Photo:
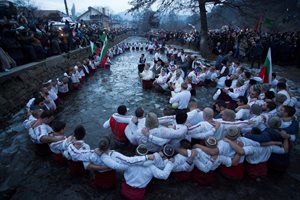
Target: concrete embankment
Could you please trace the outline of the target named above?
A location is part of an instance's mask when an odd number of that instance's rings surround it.
[[[33,95],[34,91],[35,93],[44,81],[45,82],[50,79],[56,78],[62,76],[69,66],[74,66],[77,61],[81,61],[91,55],[90,47],[84,47],[86,48],[77,49],[61,55],[50,57],[42,61],[38,62],[31,63],[14,68],[8,72],[1,73],[0,76],[0,117],[0,122],[8,119],[15,113],[20,110]],[[113,42],[109,43],[110,47],[122,41],[129,36],[125,34],[117,37]]]

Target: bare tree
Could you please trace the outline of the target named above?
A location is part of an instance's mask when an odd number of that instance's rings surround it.
[[[37,9],[37,5],[31,0],[14,0],[13,2],[19,7],[25,7],[29,9],[30,10],[35,10]]]
[[[207,19],[206,12],[207,14],[206,5],[209,5],[207,4],[215,5],[226,2],[226,0],[132,0],[128,3],[133,6],[132,7],[129,11],[129,12],[138,11],[141,9],[149,8],[156,3],[157,4],[159,5],[158,11],[161,12],[172,11],[170,10],[183,12],[185,11],[192,12],[196,12],[200,13],[201,33],[200,50],[203,55],[207,55],[209,51],[208,46],[208,28]]]

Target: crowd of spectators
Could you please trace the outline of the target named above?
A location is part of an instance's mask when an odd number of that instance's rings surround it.
[[[82,21],[74,23],[66,20],[65,22],[50,22],[43,20],[31,20],[29,15],[26,17],[22,12],[16,17],[8,17],[4,16],[4,18],[0,23],[0,71],[8,71],[13,67],[28,63],[42,60],[49,56],[58,55],[64,52],[67,52],[74,49],[84,47],[90,44],[90,41],[98,41],[100,35],[105,31],[109,38],[113,41],[116,36],[126,33],[129,29],[125,28],[118,28],[109,30],[103,29],[99,26],[95,24],[89,24]]]
[[[266,55],[269,47],[271,46],[273,62],[282,65],[300,65],[300,32],[283,32],[271,33],[267,32],[263,33],[254,31],[249,29],[234,29],[227,27],[226,29],[210,30],[208,34],[208,42],[213,54],[217,55],[225,55],[232,52],[234,58],[240,61],[244,61],[248,60],[251,64],[252,67],[261,66],[263,59]],[[190,32],[185,31],[175,32],[168,32],[163,31],[151,35],[156,35],[157,38],[169,41],[175,41],[179,42],[183,45],[187,45],[191,47],[199,48],[201,36],[198,31]]]

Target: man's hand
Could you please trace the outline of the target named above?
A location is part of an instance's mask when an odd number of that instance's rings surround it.
[[[198,155],[198,152],[194,149],[193,149],[191,154],[191,158],[195,159],[194,158]]]
[[[55,137],[60,140],[64,140],[66,138],[62,135],[60,136]]]
[[[190,123],[189,123],[184,124],[188,127],[186,128],[189,128],[193,125]]]
[[[227,94],[228,94],[228,90],[223,88],[222,91]]]
[[[221,124],[222,123],[216,122],[215,121],[213,125],[215,128],[216,129],[220,128]]]
[[[287,131],[281,130],[279,133],[283,139],[289,139],[290,135],[286,133],[288,132],[285,132]]]
[[[240,145],[238,146],[243,147],[244,145],[242,142],[238,141],[236,141],[237,145]]]
[[[149,154],[148,156],[147,154],[147,159],[150,160],[154,160],[154,158],[155,158],[153,154]]]
[[[131,120],[134,124],[137,124],[138,120],[139,119],[135,116],[133,116]]]
[[[161,157],[164,157],[164,155],[162,151],[160,151],[159,154]]]
[[[95,148],[94,152],[99,155],[101,155],[100,149],[99,148]]]
[[[144,136],[148,137],[150,133],[148,128],[144,127],[142,130],[143,135],[146,135]]]
[[[254,125],[255,123],[255,121],[251,120],[249,120],[248,123],[250,125]]]
[[[70,142],[74,142],[75,140],[76,139],[72,136],[70,136],[66,139]]]
[[[173,164],[175,161],[176,160],[172,157],[173,158],[169,158],[169,162],[170,160]]]
[[[227,138],[225,137],[224,136],[223,141],[224,141],[228,143],[230,143],[232,141]]]
[[[242,109],[239,105],[235,110],[237,112]]]

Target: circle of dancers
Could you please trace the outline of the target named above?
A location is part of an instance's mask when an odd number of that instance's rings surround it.
[[[148,185],[153,178],[166,180],[170,177],[183,181],[194,181],[203,186],[215,185],[218,179],[217,173],[234,180],[241,180],[246,176],[256,179],[266,177],[269,171],[285,172],[289,165],[289,154],[298,133],[298,122],[295,115],[298,102],[289,89],[285,78],[278,79],[273,72],[271,84],[264,84],[260,78],[253,75],[239,63],[230,62],[225,58],[214,66],[210,66],[204,61],[179,49],[154,42],[122,43],[109,49],[108,54],[108,59],[104,67],[109,68],[113,57],[131,51],[142,51],[137,68],[142,87],[146,90],[153,89],[165,94],[170,94],[169,109],[164,109],[164,116],[158,117],[156,113],[146,111],[138,104],[133,116],[127,114],[127,105],[120,105],[107,121],[103,124],[104,128],[111,129],[111,135],[101,137],[97,148],[93,149],[84,141],[86,133],[84,126],[80,125],[76,126],[71,136],[65,136],[64,131],[67,123],[56,120],[54,116],[58,109],[56,105],[62,104],[62,100],[70,91],[79,90],[87,78],[96,72],[100,64],[99,56],[93,55],[71,67],[60,77],[45,82],[41,88],[27,104],[28,117],[23,123],[26,128],[38,154],[43,155],[51,152],[52,158],[59,163],[67,166],[71,175],[76,176],[83,175],[90,171],[94,174],[92,182],[95,187],[102,189],[110,189],[117,185],[117,172],[121,172],[125,175],[121,185],[121,193],[123,197],[134,200],[143,199]],[[198,106],[201,102],[192,99],[198,87],[216,87],[216,91],[213,96],[214,103],[211,107],[207,107],[201,110]],[[135,152],[135,156],[127,156],[120,152],[111,149],[113,143],[119,149],[126,148]],[[146,56],[153,57],[153,61],[147,62]]]

